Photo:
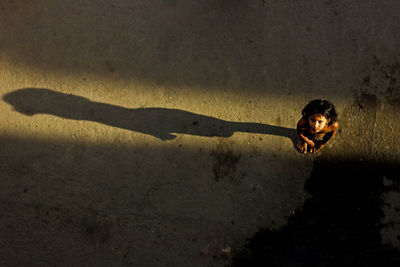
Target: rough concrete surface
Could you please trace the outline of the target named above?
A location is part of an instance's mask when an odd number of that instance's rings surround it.
[[[379,1],[365,0],[346,1],[232,0],[199,1],[191,0],[38,1],[11,0],[0,2],[0,223],[0,266],[400,266],[400,230],[399,154],[400,68],[400,3],[396,0]],[[316,155],[301,155],[295,149],[295,125],[305,104],[316,98],[329,98],[339,110],[340,130],[332,142]]]

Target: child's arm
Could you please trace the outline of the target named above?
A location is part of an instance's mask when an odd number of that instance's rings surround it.
[[[338,122],[334,122],[333,124],[329,126],[329,130],[328,131],[323,138],[323,139],[319,144],[319,148],[321,148],[332,139],[335,135],[339,127],[339,126]]]
[[[307,125],[307,121],[303,118],[300,119],[297,124],[297,133],[300,139],[302,140],[312,147],[316,146],[315,145],[315,143],[311,140],[304,136],[303,132],[308,130],[305,126]]]

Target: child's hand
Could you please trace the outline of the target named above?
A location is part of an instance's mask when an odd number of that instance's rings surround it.
[[[308,147],[307,143],[303,141],[299,141],[297,144],[297,148],[300,153],[307,153],[307,149]]]
[[[316,147],[315,146],[315,143],[314,142],[310,140],[309,142],[308,140],[308,145],[312,148]]]

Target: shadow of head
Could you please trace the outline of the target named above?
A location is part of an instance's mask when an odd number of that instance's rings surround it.
[[[84,108],[90,101],[89,99],[79,96],[61,93],[47,89],[37,88],[25,88],[8,93],[3,96],[3,100],[12,106],[13,106],[14,110],[23,114],[30,116],[37,114],[50,114],[57,115],[61,117],[67,117],[71,118],[78,110]]]

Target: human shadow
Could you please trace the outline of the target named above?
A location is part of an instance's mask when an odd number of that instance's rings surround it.
[[[386,216],[382,210],[385,205],[382,195],[386,192],[398,191],[400,183],[398,176],[400,169],[399,164],[384,164],[373,161],[368,162],[337,160],[316,160],[310,178],[306,181],[305,190],[313,196],[307,200],[299,211],[290,216],[287,224],[278,230],[268,229],[261,229],[256,235],[249,239],[245,249],[238,253],[233,266],[283,266],[304,267],[371,266],[400,266],[400,251],[388,244],[384,244],[381,235],[381,230],[391,225],[382,223],[382,219]],[[393,185],[384,185],[385,179]]]
[[[92,121],[111,126],[138,132],[156,137],[164,141],[176,138],[176,134],[184,134],[207,137],[228,137],[232,136],[234,132],[244,132],[266,134],[287,137],[295,144],[296,134],[295,129],[258,123],[246,122],[232,122],[177,109],[159,108],[140,108],[132,109],[104,103],[94,102],[86,98],[79,96],[57,92],[52,90],[39,88],[24,88],[8,93],[3,96],[3,100],[13,106],[16,111],[29,116],[37,114],[48,114],[68,119]]]

